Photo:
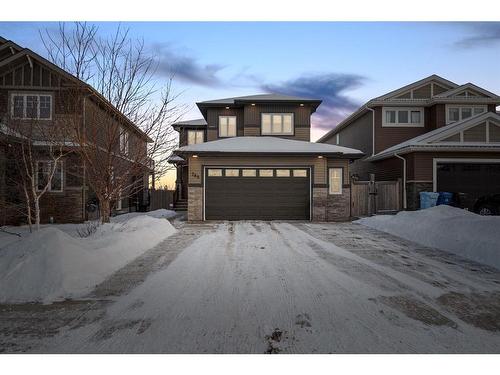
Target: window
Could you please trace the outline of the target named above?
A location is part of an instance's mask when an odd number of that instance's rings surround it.
[[[254,169],[243,169],[242,172],[242,176],[245,177],[256,177],[256,170]]]
[[[119,138],[120,144],[120,152],[125,155],[128,155],[129,147],[129,135],[127,131],[124,128],[120,127],[120,140]]]
[[[37,161],[37,167],[36,182],[37,190],[39,191],[43,190],[47,184],[51,172],[53,168],[53,161]],[[57,161],[56,169],[53,175],[51,182],[48,187],[48,191],[56,191],[61,192],[63,189],[63,174],[62,161]]]
[[[52,95],[24,94],[12,94],[11,114],[12,118],[19,119],[44,119],[49,120],[51,119],[52,105]]]
[[[211,177],[218,177],[222,176],[222,169],[208,169],[208,176]]]
[[[342,168],[329,168],[329,194],[342,194]]]
[[[219,116],[219,137],[235,137],[236,135],[236,116]]]
[[[188,130],[187,135],[187,144],[190,145],[199,144],[204,142],[204,131],[202,130]]]
[[[293,177],[307,177],[307,170],[303,169],[296,169],[298,170],[293,170]]]
[[[226,169],[225,172],[225,176],[228,177],[238,177],[239,175],[239,169]]]
[[[464,120],[473,116],[478,115],[487,111],[487,106],[483,105],[479,105],[473,106],[470,105],[466,106],[457,106],[453,105],[451,106],[447,106],[447,110],[446,115],[447,116],[446,121],[447,124],[459,121]]]
[[[294,124],[293,113],[262,113],[261,118],[261,134],[266,135],[293,135],[294,131],[293,132]]]
[[[339,145],[340,144],[339,133],[337,133],[336,136],[336,144]]]
[[[271,169],[262,169],[260,170],[259,171],[259,176],[262,177],[273,177],[273,170]]]
[[[286,169],[277,169],[276,172],[276,176],[279,177],[290,177],[290,170]]]
[[[395,126],[420,127],[424,126],[424,108],[409,108],[384,108],[383,111],[383,126]]]

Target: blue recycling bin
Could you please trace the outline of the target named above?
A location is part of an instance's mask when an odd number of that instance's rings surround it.
[[[439,195],[439,193],[431,192],[420,192],[420,209],[424,209],[436,206]]]
[[[453,201],[453,193],[447,192],[439,192],[439,196],[437,200],[437,205],[451,205]]]

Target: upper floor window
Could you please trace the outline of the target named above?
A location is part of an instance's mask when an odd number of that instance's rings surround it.
[[[487,105],[478,105],[474,106],[468,105],[461,106],[449,105],[446,112],[446,123],[448,124],[454,122],[460,121],[479,114],[483,113],[487,111]]]
[[[204,131],[202,130],[188,130],[187,133],[187,144],[190,145],[199,144],[204,142]]]
[[[15,119],[37,119],[50,120],[52,116],[52,95],[26,94],[19,94],[12,94],[11,107],[11,116]]]
[[[236,135],[236,116],[219,116],[219,137],[235,137]]]
[[[128,155],[129,147],[129,135],[127,131],[123,128],[120,128],[120,152],[125,155]]]
[[[261,134],[266,135],[293,135],[294,131],[294,120],[293,113],[262,113],[261,122]]]
[[[401,108],[397,107],[395,108],[383,108],[383,126],[389,127],[391,126],[395,126],[420,127],[424,126],[424,108]]]

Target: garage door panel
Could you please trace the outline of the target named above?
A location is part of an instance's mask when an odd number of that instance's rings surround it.
[[[222,219],[233,220],[308,220],[310,215],[310,179],[308,170],[308,177],[241,177],[215,177],[206,176],[205,185],[205,217],[209,220],[218,220]],[[267,167],[264,169],[276,169]]]

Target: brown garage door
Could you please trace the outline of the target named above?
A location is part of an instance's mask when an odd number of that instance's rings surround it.
[[[308,168],[228,168],[205,168],[205,219],[210,220],[310,220],[310,172]]]

